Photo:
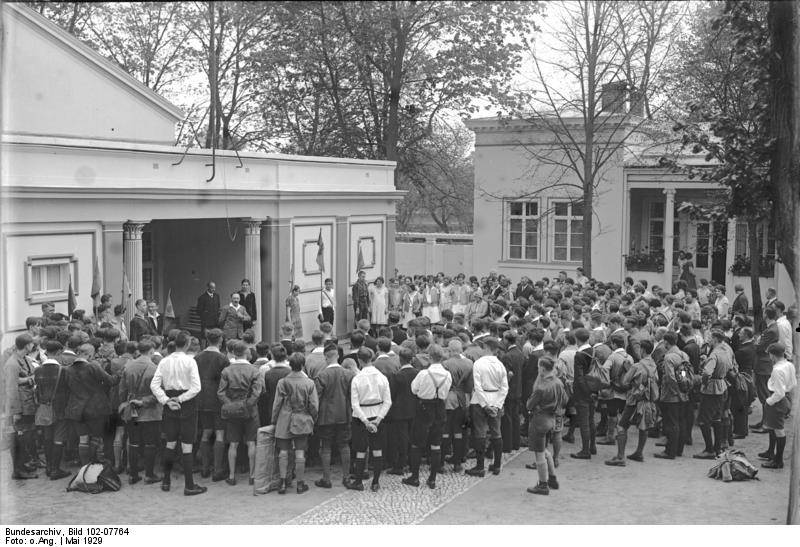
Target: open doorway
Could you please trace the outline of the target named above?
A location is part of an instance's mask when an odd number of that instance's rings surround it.
[[[726,265],[727,253],[728,231],[728,226],[727,222],[721,221],[713,222],[713,239],[714,243],[712,252],[711,273],[711,278],[713,281],[724,285],[726,281]]]

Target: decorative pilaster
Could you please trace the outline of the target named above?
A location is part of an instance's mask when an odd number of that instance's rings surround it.
[[[664,193],[666,197],[665,212],[664,216],[665,220],[663,245],[664,251],[664,266],[665,284],[663,288],[668,291],[672,290],[673,268],[674,230],[674,220],[675,196],[676,192],[675,188],[665,188]]]
[[[137,299],[141,299],[143,294],[142,253],[142,233],[144,226],[150,221],[129,221],[123,225],[123,254],[124,272],[130,288],[130,299],[127,294],[123,294],[123,302],[126,307],[125,320],[128,325],[135,313],[134,305]],[[123,281],[123,293],[125,293],[125,287]]]
[[[261,265],[261,233],[263,220],[255,219],[243,219],[245,230],[245,236],[244,240],[245,252],[244,270],[245,278],[250,279],[251,290],[256,293],[256,303],[258,315],[258,319],[253,328],[257,342],[261,341],[262,335],[260,325],[263,323],[262,318],[262,311],[259,300],[264,290],[262,286]]]

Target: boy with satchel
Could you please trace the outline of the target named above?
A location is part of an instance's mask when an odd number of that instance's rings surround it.
[[[295,470],[297,481],[297,493],[302,494],[308,490],[305,480],[305,454],[309,436],[313,431],[314,423],[318,414],[318,396],[314,382],[302,372],[306,360],[302,353],[293,353],[288,360],[292,371],[277,383],[272,412],[272,424],[276,426],[275,435],[279,452],[279,469],[282,479],[278,494],[285,494],[289,477],[289,450],[293,448],[295,453]]]
[[[249,484],[253,485],[254,481],[256,436],[259,425],[257,401],[263,389],[263,383],[258,368],[247,361],[248,347],[244,341],[236,341],[233,345],[234,360],[222,372],[217,395],[222,405],[221,410],[222,418],[226,425],[225,436],[230,443],[228,452],[229,476],[225,481],[230,485],[235,485],[236,460],[239,442],[247,442],[250,474]]]
[[[63,415],[67,397],[66,384],[62,367],[56,358],[64,347],[56,340],[46,340],[43,345],[47,358],[43,361],[42,365],[34,370],[34,377],[36,385],[35,393],[39,403],[35,417],[35,425],[41,428],[43,434],[46,465],[46,474],[52,481],[67,477],[71,474],[60,467],[67,434],[67,424]]]

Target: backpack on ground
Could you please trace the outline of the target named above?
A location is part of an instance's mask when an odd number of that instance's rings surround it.
[[[600,363],[593,350],[590,367],[586,377],[586,384],[590,391],[595,392],[599,392],[600,390],[607,389],[611,386],[610,377],[610,371],[603,368],[602,363]]]
[[[721,459],[709,470],[708,477],[726,482],[752,480],[758,480],[757,475],[758,469],[749,462],[742,451],[737,449],[731,449],[726,451],[721,455]]]
[[[114,471],[110,463],[90,463],[82,466],[71,480],[67,487],[67,492],[77,491],[87,493],[95,494],[106,491],[119,491],[121,487],[121,481],[118,475]]]

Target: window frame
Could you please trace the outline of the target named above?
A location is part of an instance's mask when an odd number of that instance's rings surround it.
[[[551,236],[549,238],[549,250],[551,258],[551,262],[567,264],[582,264],[582,258],[576,259],[572,257],[573,240],[572,239],[572,222],[577,221],[581,222],[582,228],[583,216],[575,216],[573,213],[573,206],[576,200],[566,197],[562,198],[552,198],[549,202],[549,214],[550,218],[549,227]],[[556,233],[555,224],[557,220],[567,220],[567,259],[557,259],[555,249],[555,239]],[[566,204],[568,208],[567,211],[567,216],[556,214],[556,206],[560,204]],[[579,204],[583,207],[583,202]]]
[[[503,233],[504,237],[503,256],[505,260],[525,262],[541,262],[543,258],[542,253],[542,218],[541,199],[530,199],[526,200],[516,199],[506,199],[504,202],[504,228]],[[514,245],[514,247],[520,247],[520,258],[515,258],[511,256],[511,220],[520,220],[522,224],[521,238],[520,245]],[[535,258],[528,258],[527,253],[528,249],[527,240],[527,221],[536,220],[536,228],[535,244],[536,254]],[[518,215],[512,214],[512,204],[520,203],[522,207],[522,214]],[[528,205],[535,205],[536,209],[536,215],[528,215]]]
[[[66,301],[68,298],[70,275],[72,279],[73,292],[77,297],[79,294],[78,271],[78,261],[75,255],[46,255],[28,256],[24,264],[25,294],[25,299],[30,305],[40,304],[46,302],[53,302]],[[62,286],[60,290],[55,290],[44,292],[33,292],[33,272],[34,268],[44,268],[55,265],[67,267],[69,271],[67,276],[66,285]]]

